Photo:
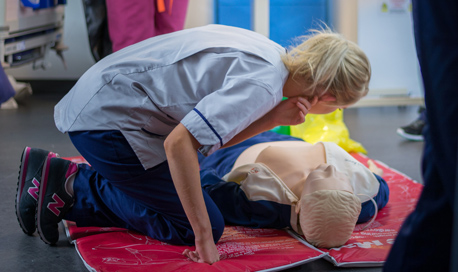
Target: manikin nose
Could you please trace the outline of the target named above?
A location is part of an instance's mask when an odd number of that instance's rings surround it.
[[[336,175],[337,170],[334,165],[330,165],[325,163],[318,165],[317,169],[320,170],[321,174],[323,178],[334,176]]]
[[[335,172],[336,170],[336,169],[334,165],[330,165],[328,164],[325,163],[321,164],[316,168],[321,169],[324,171],[326,171]]]

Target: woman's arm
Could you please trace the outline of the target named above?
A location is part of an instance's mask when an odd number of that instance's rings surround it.
[[[282,126],[297,125],[302,123],[305,121],[305,117],[313,105],[315,105],[318,99],[315,97],[311,103],[305,97],[296,96],[282,101],[274,108],[266,114],[254,122],[245,129],[235,136],[223,146],[226,147],[231,146],[243,141],[260,133],[271,129],[277,126]]]
[[[203,262],[211,264],[219,260],[219,254],[214,243],[210,220],[207,211],[203,197],[200,180],[199,167],[197,156],[197,150],[200,144],[182,124],[179,124],[169,135],[165,141],[164,145],[173,181],[185,212],[195,234],[195,240],[196,250],[192,251],[186,250],[183,254],[196,262]]]

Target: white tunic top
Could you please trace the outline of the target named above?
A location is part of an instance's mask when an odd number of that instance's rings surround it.
[[[176,32],[151,38],[123,49],[102,59],[87,71],[65,97],[56,105],[54,117],[57,128],[62,132],[100,130],[120,130],[136,153],[146,170],[166,160],[163,142],[176,125],[181,122],[199,142],[202,146],[200,152],[208,156],[253,122],[275,107],[282,100],[282,89],[289,73],[280,58],[285,52],[284,48],[261,35],[248,30],[220,25],[210,25]]]

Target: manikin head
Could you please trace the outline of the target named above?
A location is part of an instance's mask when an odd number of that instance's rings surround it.
[[[299,203],[296,210],[298,214],[302,231],[307,241],[314,246],[328,248],[341,246],[347,242],[353,231],[361,210],[361,203],[359,199],[354,193],[348,177],[344,174],[336,170],[334,166],[326,164],[321,164],[309,174],[305,183]]]
[[[300,37],[301,43],[297,46],[291,49],[282,57],[285,65],[293,79],[306,87],[303,96],[307,97],[311,101],[316,95],[322,103],[322,108],[317,106],[313,113],[318,114],[332,112],[328,107],[333,106],[337,108],[352,105],[368,93],[368,87],[371,75],[371,69],[369,60],[365,54],[358,45],[346,39],[338,33],[334,33],[330,29],[326,28],[323,30],[313,30],[311,35]],[[323,97],[326,93],[327,97]]]

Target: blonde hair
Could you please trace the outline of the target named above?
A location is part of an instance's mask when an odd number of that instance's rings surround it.
[[[301,228],[306,240],[311,244],[317,247],[330,248],[342,246],[348,241],[354,229],[361,210],[361,203],[358,197],[351,193],[339,190],[319,190],[303,197],[300,202],[301,207],[299,216]]]
[[[294,78],[303,78],[308,86],[304,95],[313,98],[313,96],[320,96],[327,92],[336,97],[336,101],[327,103],[337,105],[346,105],[354,103],[367,94],[371,73],[370,63],[365,53],[354,43],[347,40],[339,34],[333,32],[327,27],[320,30],[311,30],[311,35],[299,37],[303,42],[282,56],[283,62]]]

